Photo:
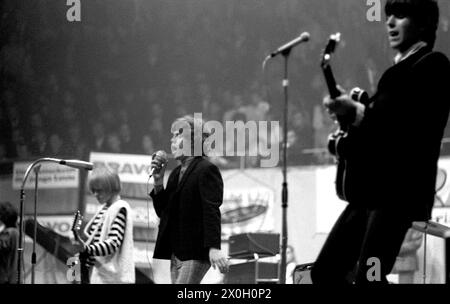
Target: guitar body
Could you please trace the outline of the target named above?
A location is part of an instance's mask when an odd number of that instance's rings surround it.
[[[86,252],[82,251],[84,252],[80,252],[79,256],[80,264],[80,270],[81,284],[90,284],[90,269],[87,265],[88,260],[89,256]]]
[[[89,256],[85,251],[83,251],[79,253],[80,270],[81,284],[89,284],[90,282],[89,278],[90,276],[90,270],[87,263]],[[79,235],[79,233],[83,217],[82,216],[79,210],[75,213],[73,224],[71,229],[75,239],[75,241],[80,243],[85,244],[84,242]]]
[[[337,168],[335,183],[336,192],[338,197],[342,200],[347,201],[347,198],[345,194],[345,188],[347,165],[347,161],[345,157],[345,148],[347,145],[348,136],[348,132],[341,129],[339,129],[334,133],[330,134],[328,138],[328,149],[331,154],[335,156],[336,160]]]

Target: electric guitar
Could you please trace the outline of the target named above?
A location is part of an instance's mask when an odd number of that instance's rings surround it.
[[[351,131],[350,132],[349,124],[345,117],[341,117],[337,116],[336,119],[339,124],[338,130],[328,136],[328,149],[330,153],[336,157],[337,165],[337,171],[335,184],[338,197],[342,200],[347,201],[346,192],[346,173],[347,169],[346,150],[349,146],[348,142]],[[335,99],[341,95],[340,89],[339,90],[330,65],[331,57],[335,50],[340,40],[340,33],[331,35],[325,48],[322,55],[321,66],[331,99]],[[364,91],[358,88],[353,88],[350,92],[350,97],[356,101],[366,103],[368,99],[368,94]]]
[[[79,233],[83,219],[82,213],[78,210],[77,210],[74,216],[74,220],[73,221],[71,230],[73,234],[75,241],[80,243],[84,245],[86,245],[86,243],[80,238]],[[87,265],[87,261],[88,257],[87,253],[83,252],[80,252],[79,255],[81,280],[81,284],[89,284],[89,269]]]

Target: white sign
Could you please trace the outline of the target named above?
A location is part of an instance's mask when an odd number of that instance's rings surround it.
[[[121,154],[90,152],[90,162],[94,163],[94,168],[101,167],[106,167],[119,175],[121,182],[146,184],[150,173],[150,166],[152,158],[151,155],[122,154]]]
[[[251,188],[225,188],[223,203],[220,208],[222,219],[222,238],[227,238],[233,234],[262,231],[273,231],[274,227],[273,213],[274,197],[274,193],[272,189],[261,187],[255,187]],[[242,179],[242,184],[245,185],[245,179]]]
[[[335,186],[336,170],[336,166],[328,166],[326,167],[318,167],[316,170],[316,206],[317,210],[316,217],[316,224],[317,222],[316,231],[318,233],[328,233],[341,213],[346,207],[347,203],[339,199],[336,193]]]
[[[73,168],[58,164],[48,162],[50,163],[40,163],[41,166],[38,172],[38,188],[41,189],[68,188],[77,188],[79,184],[79,173],[78,169]],[[13,189],[18,190],[20,189],[27,169],[30,166],[31,162],[15,162],[13,169]],[[34,168],[29,175],[23,189],[34,189],[36,178]]]
[[[438,171],[436,181],[436,193],[434,207],[440,208],[438,207],[450,208],[450,178],[448,178],[450,173],[450,158],[446,157],[439,158],[438,167]]]
[[[71,230],[73,222],[74,216],[38,216],[37,219],[38,223],[45,227],[49,228],[55,232],[61,235],[71,238],[73,237],[72,231]]]

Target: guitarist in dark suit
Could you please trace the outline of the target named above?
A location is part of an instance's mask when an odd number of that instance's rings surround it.
[[[202,156],[202,151],[196,156],[194,145],[199,145],[201,151],[207,134],[202,132],[203,124],[201,120],[188,116],[176,120],[172,125],[171,131],[173,135],[171,142],[172,155],[181,163],[170,174],[166,187],[164,188],[163,183],[165,160],[157,156],[153,160],[151,164],[155,186],[151,193],[155,210],[160,220],[158,235],[154,251],[154,258],[171,260],[171,275],[172,283],[179,284],[199,284],[211,266],[218,267],[222,273],[228,270],[228,260],[221,251],[221,216],[219,208],[223,199],[223,181],[218,168]]]
[[[345,181],[343,191],[348,204],[332,229],[312,269],[311,276],[314,283],[344,284],[353,282],[360,284],[375,282],[387,283],[386,275],[390,273],[400,249],[404,238],[413,221],[426,221],[430,219],[434,199],[437,165],[442,137],[449,113],[450,101],[450,62],[444,54],[432,51],[435,42],[439,16],[438,4],[433,0],[387,0],[385,5],[386,23],[389,44],[396,53],[393,66],[387,69],[380,79],[376,92],[366,105],[353,101],[345,91],[335,99],[325,98],[324,104],[328,111],[350,123],[344,154],[346,162]]]

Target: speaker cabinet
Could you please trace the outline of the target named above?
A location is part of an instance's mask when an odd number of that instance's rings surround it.
[[[223,281],[227,284],[243,284],[274,283],[278,283],[278,263],[272,263],[264,262],[252,261],[248,262],[230,265],[229,270]]]
[[[229,255],[231,258],[244,259],[253,259],[255,253],[262,257],[274,256],[279,253],[279,247],[280,235],[276,233],[244,233],[230,236],[229,241]]]

